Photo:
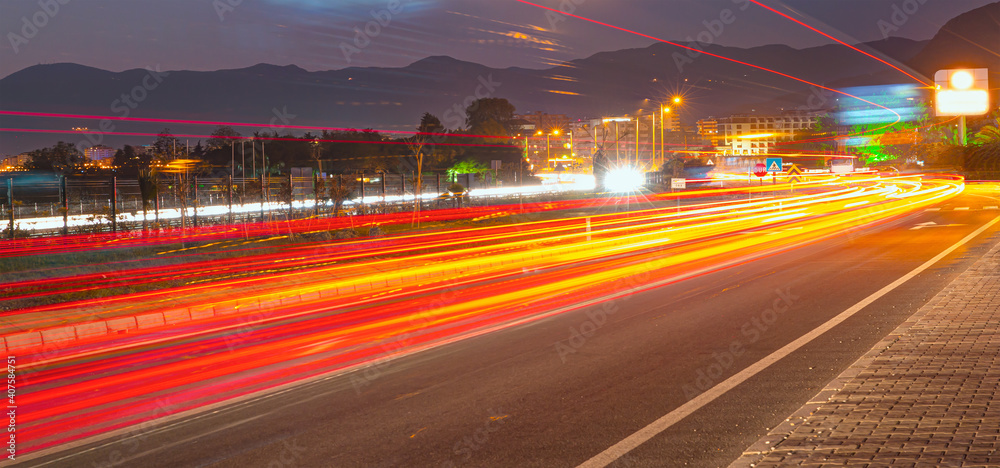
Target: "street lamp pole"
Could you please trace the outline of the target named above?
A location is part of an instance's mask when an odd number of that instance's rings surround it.
[[[660,134],[661,138],[660,147],[660,154],[661,164],[665,164],[665,144],[664,133],[665,119],[663,114],[671,112],[669,107],[663,107],[661,104],[661,119]]]
[[[650,129],[652,145],[650,163],[652,164],[654,171],[656,168],[656,142],[655,138],[656,134],[656,120],[655,113],[651,113],[651,125],[652,125]]]
[[[573,134],[574,132],[572,128],[569,130],[570,142],[570,151],[569,155],[571,160],[573,160],[573,164],[576,164],[576,162],[574,150],[574,136]]]
[[[635,145],[635,154],[636,166],[640,165],[639,164],[640,158],[639,153],[640,155],[639,142],[639,117],[637,114],[636,119]]]
[[[682,133],[684,140],[684,150],[686,155],[687,147],[687,137],[686,132],[683,126],[682,122],[680,122],[681,115],[678,112],[678,123]],[[679,96],[675,96],[672,100],[676,107],[680,108],[683,99]]]

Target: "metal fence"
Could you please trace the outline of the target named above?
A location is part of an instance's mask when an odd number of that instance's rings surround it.
[[[155,180],[155,196],[147,198],[147,219],[158,227],[193,226],[247,221],[265,216],[264,206],[281,206],[291,217],[315,215],[320,209],[330,211],[331,187],[344,187],[350,198],[381,212],[397,211],[407,204],[412,205],[417,182],[414,173],[362,173],[329,175],[318,181],[309,169],[288,174],[253,178],[186,177],[182,175],[163,175]],[[0,174],[0,211],[3,215],[3,237],[54,235],[78,232],[99,232],[137,229],[135,219],[142,219],[143,199],[139,180],[108,177],[38,175],[27,173]],[[421,195],[443,193],[450,184],[445,174],[423,174]],[[20,224],[37,226],[38,219],[62,218],[59,227],[19,229]],[[159,218],[159,213],[168,210],[184,213],[179,219]],[[84,218],[87,225],[70,227],[70,220]],[[226,207],[206,215],[204,207]],[[472,177],[467,177],[467,185],[483,184]],[[261,206],[257,211],[245,209],[246,205]],[[245,208],[233,210],[233,206]]]

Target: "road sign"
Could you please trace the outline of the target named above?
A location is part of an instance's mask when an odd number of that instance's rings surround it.
[[[774,173],[782,171],[782,162],[783,162],[782,158],[767,158],[765,164],[767,168],[767,172],[771,172]]]
[[[803,178],[799,177],[802,173],[800,169],[793,163],[788,170],[789,182],[792,183],[800,183]]]
[[[763,177],[768,174],[766,165],[762,163],[758,163],[754,166],[753,170],[753,174],[758,177]]]
[[[936,116],[943,116],[982,115],[989,112],[990,102],[989,96],[988,69],[982,68],[978,69],[960,69],[940,70],[935,74],[936,94]]]
[[[676,189],[681,190],[686,189],[686,179],[684,178],[675,178],[671,179],[671,189]]]

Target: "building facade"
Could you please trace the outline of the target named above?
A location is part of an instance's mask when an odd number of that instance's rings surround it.
[[[711,117],[697,121],[697,131],[702,140],[707,141],[712,146],[719,146],[719,136],[718,119],[712,117]]]
[[[84,155],[86,159],[85,166],[104,168],[111,168],[116,150],[115,149],[102,145],[95,145],[84,150]]]
[[[799,112],[789,112],[778,115],[736,115],[716,120],[717,138],[725,155],[744,156],[768,154],[778,143],[793,140],[799,135],[811,132],[819,121],[821,113]]]
[[[0,171],[20,171],[25,170],[25,165],[32,157],[27,153],[23,153],[18,155],[4,157],[0,162]]]

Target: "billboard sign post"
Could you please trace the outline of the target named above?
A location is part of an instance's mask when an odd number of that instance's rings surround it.
[[[945,116],[960,116],[959,131],[960,144],[964,147],[967,143],[966,116],[984,115],[988,113],[990,105],[988,75],[988,69],[980,68],[978,69],[952,69],[940,70],[935,74],[936,94],[936,115],[940,117]]]

